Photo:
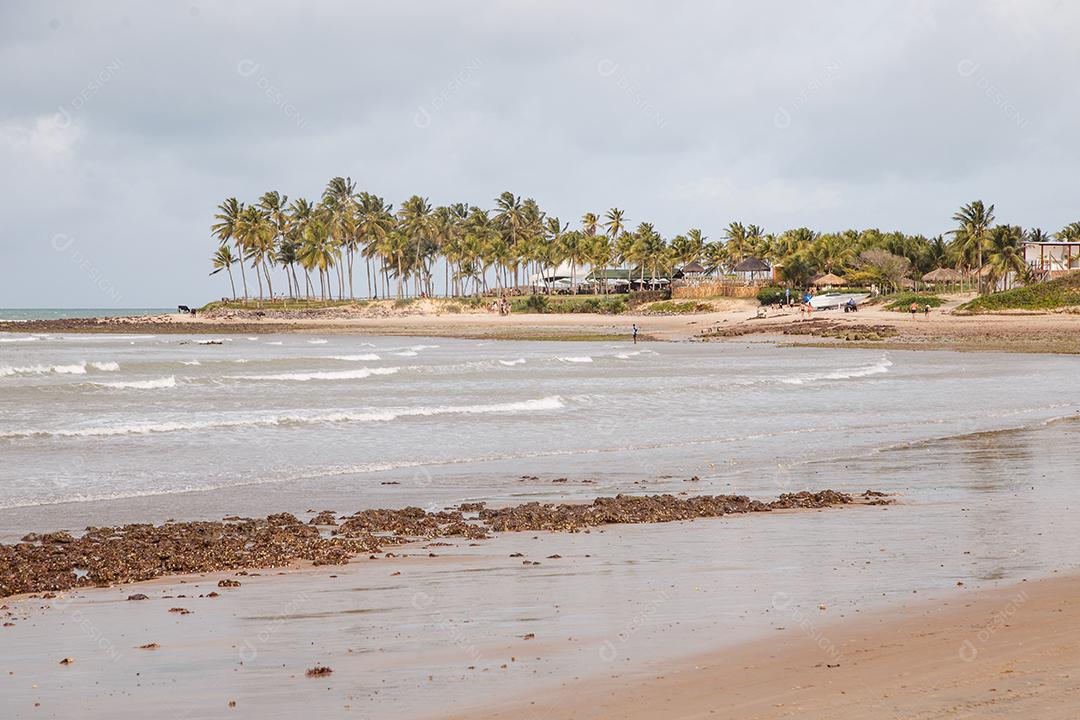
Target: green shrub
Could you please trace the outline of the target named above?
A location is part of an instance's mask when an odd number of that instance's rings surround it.
[[[975,312],[991,312],[1005,310],[1047,310],[1080,305],[1080,272],[1074,272],[1063,277],[1045,282],[1034,283],[1026,286],[979,297],[961,306],[960,310]]]
[[[547,296],[538,294],[528,296],[524,303],[525,311],[539,313],[544,313],[548,312],[549,304]]]
[[[771,305],[787,301],[787,287],[770,286],[761,288],[757,294],[757,299],[761,305]],[[799,292],[792,290],[791,295],[797,298]]]
[[[394,301],[394,308],[398,308],[398,309],[407,307],[415,303],[417,299],[415,298],[400,298]]]
[[[704,312],[709,312],[713,310],[712,306],[706,303],[690,301],[683,302],[671,301],[653,303],[648,309],[651,312],[671,314],[690,314]]]

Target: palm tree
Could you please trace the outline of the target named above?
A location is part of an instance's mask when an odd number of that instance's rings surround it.
[[[211,231],[223,246],[231,241],[235,243],[237,251],[237,260],[240,264],[245,301],[249,300],[243,263],[244,253],[241,239],[236,231],[240,216],[244,209],[244,205],[238,202],[236,198],[228,198],[218,206],[218,213],[214,216],[217,222],[211,226]]]
[[[395,224],[392,207],[380,197],[363,191],[359,196],[356,211],[355,226],[357,241],[362,246],[361,252],[365,259],[366,272],[369,298],[373,296],[372,263],[373,259],[379,257],[378,246],[394,228]],[[374,283],[374,296],[378,296],[378,273],[376,273]]]
[[[517,249],[519,241],[525,233],[528,219],[523,205],[520,198],[505,190],[495,201],[496,205],[493,218],[494,225],[499,231],[509,247]],[[517,267],[514,271],[514,283],[518,285],[518,278]]]
[[[258,206],[267,218],[270,225],[274,229],[273,247],[268,255],[271,260],[271,267],[278,258],[278,252],[284,244],[288,233],[290,220],[287,210],[288,197],[280,194],[276,191],[270,191],[263,194],[259,202]],[[291,296],[293,290],[290,275],[286,273],[289,289]]]
[[[345,252],[347,268],[349,293],[351,297],[355,297],[353,290],[353,258],[357,247],[358,239],[355,229],[356,211],[356,197],[355,184],[350,177],[343,178],[339,176],[332,179],[328,184],[322,196],[322,209],[326,217],[327,229],[335,245]],[[345,281],[345,269],[339,266],[339,299],[343,293]]]
[[[232,254],[231,249],[227,244],[220,245],[211,258],[213,269],[210,275],[217,274],[223,270],[227,271],[231,286],[233,299],[236,300],[236,293],[235,286],[231,270],[232,265],[235,260]]]
[[[965,258],[965,264],[969,264],[973,259],[978,273],[979,293],[983,291],[982,279],[983,257],[989,231],[994,219],[994,205],[985,206],[981,200],[976,200],[961,207],[959,211],[952,216],[953,220],[959,223],[959,227],[951,232],[958,243],[961,255]]]
[[[408,241],[413,251],[413,258],[412,269],[415,274],[415,287],[417,296],[421,293],[420,286],[421,282],[420,275],[421,271],[426,269],[421,259],[425,252],[425,246],[432,244],[434,232],[434,219],[428,199],[415,195],[403,203],[397,215],[397,229]],[[400,295],[400,277],[399,279],[399,297]],[[404,269],[404,264],[399,269]]]
[[[1019,226],[998,225],[991,230],[987,244],[987,258],[994,287],[1003,278],[1006,283],[1006,290],[1011,284],[1011,276],[1022,274],[1026,266],[1023,253],[1024,232]]]
[[[341,247],[334,241],[327,222],[314,214],[305,225],[303,241],[298,257],[302,265],[308,270],[314,269],[319,270],[320,296],[323,300],[327,300],[327,293],[333,300],[330,282],[330,272],[338,263],[341,257]]]
[[[605,231],[613,246],[614,254],[613,260],[617,259],[619,265],[623,264],[628,261],[623,251],[625,249],[618,241],[620,237],[624,234],[625,226],[624,211],[615,207],[613,207],[606,212],[604,225]],[[627,279],[629,283],[629,270],[627,270]]]
[[[266,260],[273,251],[274,247],[274,230],[267,217],[257,206],[252,205],[244,208],[237,222],[235,231],[241,242],[241,246],[247,251],[247,259],[251,260],[252,266],[256,271],[256,276],[259,281],[259,297],[263,298],[263,287],[261,271],[265,274],[271,299],[273,295],[269,270],[266,266]]]

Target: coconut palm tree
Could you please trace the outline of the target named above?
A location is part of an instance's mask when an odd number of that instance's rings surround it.
[[[271,280],[268,267],[266,265],[268,257],[273,253],[275,232],[266,215],[255,205],[245,207],[241,213],[236,226],[236,233],[240,239],[259,281],[259,297],[263,298],[263,274],[266,278],[270,297],[273,297]]]
[[[612,244],[614,256],[613,261],[620,265],[626,264],[627,260],[622,250],[626,248],[620,246],[618,241],[620,237],[626,230],[625,222],[625,212],[619,208],[613,207],[605,213],[605,220],[604,225],[605,231]],[[629,269],[627,272],[627,279],[629,279]]]
[[[220,245],[211,258],[213,270],[209,275],[214,275],[224,270],[228,273],[233,299],[236,300],[236,293],[234,281],[231,271],[231,267],[235,260],[232,254],[231,249],[227,244]]]
[[[319,274],[320,292],[321,299],[326,300],[328,295],[333,299],[330,278],[331,270],[339,263],[342,253],[341,247],[335,242],[330,230],[327,218],[313,214],[304,227],[303,241],[298,256],[301,263],[307,270],[318,270]]]
[[[274,232],[273,245],[267,254],[269,259],[268,264],[271,268],[278,260],[279,251],[285,242],[288,233],[290,219],[287,209],[288,197],[275,191],[270,191],[263,194],[259,201],[258,206],[267,219]],[[289,286],[290,295],[292,295],[292,283],[288,271],[286,275]],[[268,279],[269,283],[269,274],[267,269]]]
[[[414,278],[416,293],[418,296],[421,291],[421,272],[427,269],[421,259],[429,252],[429,246],[433,244],[433,239],[435,227],[434,218],[430,204],[426,198],[414,195],[403,203],[397,214],[397,229],[400,234],[407,239],[412,249],[412,255],[411,270],[415,273]],[[401,264],[399,270],[404,269],[405,265]]]
[[[378,296],[378,274],[376,271],[373,288],[372,267],[373,260],[379,257],[378,247],[388,234],[394,230],[395,222],[391,205],[378,196],[367,192],[361,192],[357,199],[355,223],[356,238],[365,261],[368,290],[368,297]]]
[[[996,287],[999,281],[1004,280],[1006,284],[1005,290],[1009,288],[1013,277],[1022,274],[1026,266],[1023,253],[1024,231],[1018,226],[998,225],[992,229],[989,235],[986,247],[988,265],[992,282],[992,286]]]
[[[249,300],[243,264],[244,252],[242,240],[236,231],[240,216],[244,209],[244,205],[238,202],[236,198],[232,197],[227,199],[218,206],[218,212],[214,217],[218,221],[211,226],[212,232],[222,245],[227,245],[230,241],[235,243],[237,252],[236,261],[240,264],[245,301]]]
[[[984,251],[988,238],[988,234],[994,220],[994,205],[985,206],[982,200],[976,200],[962,206],[951,218],[959,224],[957,229],[951,231],[966,265],[970,268],[972,260],[978,274],[979,292],[983,292],[983,283],[982,274]]]
[[[347,266],[348,285],[350,297],[355,297],[353,290],[353,259],[358,243],[358,236],[356,230],[356,195],[355,184],[350,177],[343,178],[339,176],[331,179],[324,191],[321,202],[321,209],[325,216],[325,224],[333,242],[344,254],[346,260],[345,267],[338,266],[339,286],[339,299],[343,294]]]

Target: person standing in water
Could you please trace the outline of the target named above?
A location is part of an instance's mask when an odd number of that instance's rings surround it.
[[[633,342],[636,346],[638,335],[638,328],[635,322],[632,326],[632,330]]]

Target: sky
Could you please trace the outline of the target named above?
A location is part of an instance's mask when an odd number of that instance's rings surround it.
[[[1061,0],[757,2],[457,1],[168,2],[0,0],[0,291],[0,307],[162,307],[198,304],[228,294],[227,278],[209,275],[214,207],[230,195],[251,203],[267,190],[316,200],[330,177],[345,176],[396,205],[416,193],[437,205],[461,201],[488,207],[502,190],[536,199],[542,209],[569,222],[617,205],[632,224],[651,221],[666,238],[698,226],[712,240],[732,221],[759,224],[772,233],[803,225],[822,231],[872,227],[933,235],[949,231],[957,207],[976,198],[995,204],[999,221],[1054,231],[1080,218],[1076,177],[1080,161],[1078,73],[1080,4]]]

